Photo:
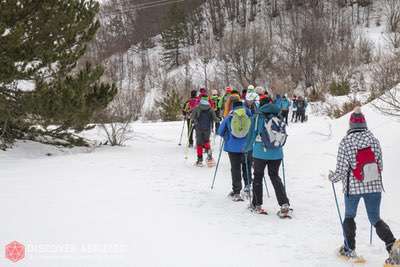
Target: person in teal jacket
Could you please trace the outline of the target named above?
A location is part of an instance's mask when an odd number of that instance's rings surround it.
[[[251,209],[259,213],[266,213],[262,208],[263,200],[263,181],[265,169],[268,166],[268,174],[272,183],[278,202],[281,207],[281,213],[288,213],[290,209],[290,205],[285,188],[279,175],[279,171],[283,158],[283,148],[267,149],[261,139],[260,134],[264,127],[266,121],[279,114],[280,110],[275,104],[262,100],[260,106],[258,114],[253,117],[251,131],[246,141],[245,152],[253,150],[253,165],[254,169],[253,192],[253,196]]]

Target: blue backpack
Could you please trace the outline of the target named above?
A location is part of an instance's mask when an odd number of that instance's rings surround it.
[[[274,149],[283,147],[285,145],[287,138],[286,125],[280,118],[276,116],[271,116],[273,117],[265,118],[263,127],[260,132],[260,136],[262,141],[264,145],[267,149]],[[257,124],[255,125],[258,125],[258,120],[257,118]]]

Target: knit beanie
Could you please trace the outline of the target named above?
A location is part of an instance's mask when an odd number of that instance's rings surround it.
[[[362,112],[360,107],[356,107],[350,117],[350,123],[349,121],[350,129],[365,129],[367,128],[367,124],[364,116]]]
[[[231,93],[233,89],[230,87],[226,87],[226,88],[225,92],[229,94]]]
[[[201,93],[199,94],[207,94],[207,92],[206,88],[200,88],[199,92]]]
[[[255,87],[253,85],[249,85],[247,89],[248,92],[254,92],[255,91]]]
[[[207,95],[202,95],[200,99],[200,104],[203,105],[209,105],[209,100]]]

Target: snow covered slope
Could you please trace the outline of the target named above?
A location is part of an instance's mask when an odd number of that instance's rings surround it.
[[[328,170],[334,168],[338,142],[347,130],[348,117],[333,121],[322,117],[310,117],[309,123],[290,125],[288,143],[286,147],[285,160],[287,188],[294,212],[294,220],[280,220],[275,214],[278,208],[273,192],[272,185],[268,182],[272,198],[265,197],[265,208],[270,212],[269,216],[253,215],[247,210],[247,202],[234,203],[226,197],[230,189],[230,168],[227,156],[223,155],[214,190],[210,191],[213,169],[194,167],[195,151],[191,149],[189,160],[184,161],[184,148],[177,146],[181,123],[134,124],[135,138],[124,148],[103,147],[91,153],[54,153],[53,148],[41,146],[40,151],[30,143],[20,143],[15,151],[0,152],[0,208],[2,215],[0,248],[15,239],[26,246],[26,258],[15,264],[1,256],[0,266],[62,267],[67,266],[313,266],[350,266],[336,258],[334,250],[341,244],[341,232],[335,207],[331,186],[326,177]],[[386,191],[384,195],[382,216],[400,237],[400,214],[398,210],[400,182],[397,176],[400,124],[391,118],[383,116],[367,106],[364,110],[369,127],[382,142],[384,157],[384,179]],[[358,219],[358,252],[367,258],[369,267],[380,266],[386,256],[383,245],[374,233],[374,244],[369,246],[369,225],[362,203]],[[50,151],[54,156],[45,156]],[[220,143],[217,138],[215,148]]]

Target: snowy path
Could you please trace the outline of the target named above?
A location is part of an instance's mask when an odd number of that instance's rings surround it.
[[[331,134],[329,125],[334,122],[315,117],[309,124],[290,126],[290,138],[286,148],[286,173],[289,196],[294,210],[294,220],[279,220],[275,214],[278,208],[271,183],[268,183],[272,199],[265,198],[265,208],[270,212],[269,216],[252,215],[246,208],[248,203],[233,203],[226,196],[230,189],[229,159],[224,155],[214,191],[210,190],[213,169],[193,167],[194,151],[190,151],[190,160],[184,161],[183,147],[177,147],[177,137],[182,123],[134,124],[135,137],[126,148],[102,148],[92,153],[50,156],[26,155],[26,144],[10,152],[0,154],[0,207],[3,216],[0,231],[0,246],[4,247],[9,241],[17,240],[27,246],[26,259],[17,263],[12,263],[4,258],[0,258],[0,266],[217,266],[350,266],[335,257],[334,251],[342,240],[330,183],[326,179],[327,170],[334,167],[337,145],[345,130],[345,121],[336,121]],[[376,132],[378,137],[384,137],[385,183],[387,192],[384,196],[382,216],[391,226],[394,232],[400,234],[400,216],[398,205],[400,196],[394,192],[400,185],[398,178],[394,176],[397,160],[399,124],[391,123]],[[369,225],[362,204],[358,219],[358,251],[368,259],[368,266],[380,266],[386,255],[382,244],[374,233],[374,245],[369,245]],[[368,125],[379,125],[373,119]]]

